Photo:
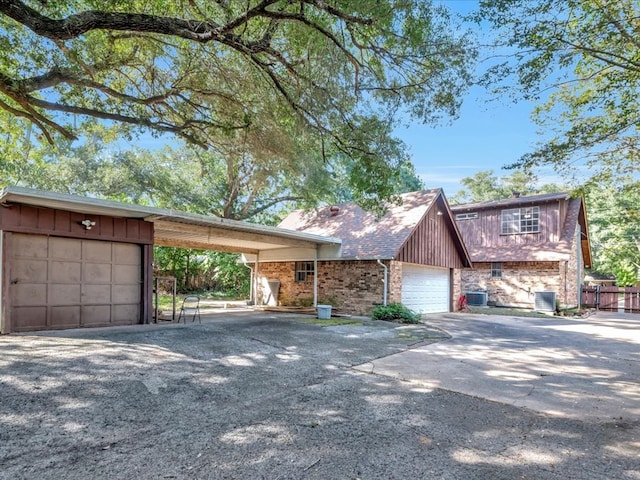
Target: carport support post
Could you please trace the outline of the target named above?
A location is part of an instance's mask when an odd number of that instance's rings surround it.
[[[314,263],[314,267],[313,290],[313,296],[314,294],[313,305],[315,307],[317,307],[318,301],[318,254],[317,245],[315,251]]]
[[[259,268],[259,251],[257,251],[256,254],[255,266],[253,274],[253,286],[252,284],[253,293],[254,307],[258,305],[258,290]]]

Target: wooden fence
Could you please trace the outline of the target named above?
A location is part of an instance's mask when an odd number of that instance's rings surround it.
[[[622,311],[630,313],[640,313],[640,288],[636,287],[597,286],[596,286],[582,286],[582,305],[586,307],[596,308],[605,311]]]

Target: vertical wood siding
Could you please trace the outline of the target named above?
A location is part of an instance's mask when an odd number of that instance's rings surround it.
[[[535,233],[501,235],[501,209],[478,211],[478,218],[474,219],[458,220],[457,225],[465,243],[471,247],[483,246],[488,247],[502,247],[526,245],[560,241],[562,230],[563,220],[566,216],[566,201],[538,205],[540,209],[540,231]]]
[[[451,268],[462,268],[463,264],[450,230],[446,221],[446,214],[437,216],[437,208],[432,208],[417,226],[398,253],[395,260],[403,262]]]
[[[0,207],[0,229],[8,231],[59,236],[144,244],[148,245],[153,244],[153,224],[142,220],[83,214],[74,212],[17,204],[6,207]],[[88,231],[81,223],[85,219],[89,219],[97,223]]]

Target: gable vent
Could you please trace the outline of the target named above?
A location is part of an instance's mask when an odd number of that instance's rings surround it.
[[[551,312],[555,311],[556,307],[556,292],[550,291],[540,291],[535,293],[535,300],[534,302],[536,311],[547,312]]]
[[[481,291],[474,291],[470,292],[466,292],[465,294],[467,301],[467,306],[486,306],[488,298],[487,297],[487,292]]]

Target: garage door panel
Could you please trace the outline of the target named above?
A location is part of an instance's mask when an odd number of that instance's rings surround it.
[[[71,262],[51,261],[50,280],[57,283],[77,283],[81,282],[81,267],[83,265],[79,262]]]
[[[114,285],[112,291],[112,300],[113,304],[128,304],[135,303],[139,300],[140,296],[140,285]]]
[[[89,304],[106,304],[111,302],[111,287],[110,283],[105,285],[84,285],[82,293],[82,303],[86,305]]]
[[[33,260],[22,258],[16,258],[13,262],[11,268],[11,281],[41,283],[46,283],[47,279],[47,266],[48,262],[45,260]]]
[[[47,327],[47,306],[41,306],[39,307],[17,307],[12,310],[13,331],[19,331],[46,329]]]
[[[12,305],[17,307],[24,306],[47,305],[47,284],[25,284],[19,283],[12,286]]]
[[[114,283],[128,283],[139,282],[141,279],[141,268],[139,264],[133,265],[114,265]]]
[[[128,324],[139,323],[140,319],[140,309],[139,305],[113,305],[113,316],[112,323],[121,325],[122,324]]]
[[[47,258],[49,254],[48,251],[48,241],[47,237],[26,235],[14,235],[13,245],[19,248],[14,248],[14,254],[16,257],[37,258]]]
[[[92,306],[85,306],[81,307],[81,324],[84,326],[103,326],[111,324],[111,305],[94,305]]]
[[[79,284],[71,285],[73,284],[49,284],[49,305],[79,305],[81,301],[81,285]]]
[[[75,260],[79,259],[82,246],[82,240],[65,238],[50,237],[49,249],[50,253],[50,258],[59,259]]]
[[[83,245],[83,257],[85,260],[90,262],[107,263],[111,262],[112,254],[112,245],[104,242],[92,241],[86,241]]]
[[[85,279],[85,283],[92,284],[100,284],[107,283],[107,284],[111,282],[111,274],[112,268],[111,264],[84,263],[83,268],[83,278]]]
[[[63,306],[61,307],[51,307],[50,314],[50,326],[53,328],[75,328],[80,326],[80,306]]]
[[[113,258],[115,263],[119,265],[129,264],[132,265],[140,265],[140,250],[137,245],[127,244],[113,244],[114,254]]]

